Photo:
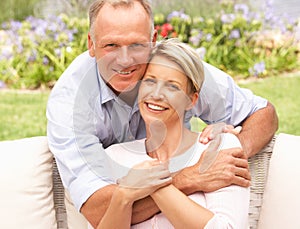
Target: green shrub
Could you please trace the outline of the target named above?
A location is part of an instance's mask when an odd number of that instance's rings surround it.
[[[2,58],[0,58],[0,80],[13,87],[18,88],[27,88],[52,87],[58,78],[76,56],[85,50],[87,46],[86,39],[88,24],[86,19],[69,18],[64,15],[57,17],[53,17],[46,19],[41,19],[29,17],[22,22],[14,21],[4,24],[5,32],[2,36],[6,38],[2,45]]]
[[[298,55],[299,51],[299,43],[294,36],[297,25],[297,21],[286,20],[273,16],[267,11],[261,15],[252,11],[248,5],[244,4],[236,4],[232,1],[223,1],[222,5],[222,9],[214,18],[208,17],[193,17],[192,19],[182,11],[175,11],[169,14],[163,23],[169,23],[174,29],[166,36],[164,32],[160,37],[172,37],[176,34],[178,38],[196,48],[204,60],[209,63],[232,75],[236,75],[242,77],[256,76],[263,77],[271,73],[274,74],[299,68],[300,65]],[[155,23],[161,23],[161,19]]]

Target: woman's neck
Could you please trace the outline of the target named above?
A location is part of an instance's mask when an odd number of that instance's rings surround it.
[[[165,161],[172,157],[183,153],[191,147],[196,141],[198,134],[193,132],[186,128],[181,124],[180,126],[176,125],[166,126],[161,122],[155,122],[155,123],[147,127],[147,133],[146,146],[147,152],[151,157],[156,158],[161,161]]]

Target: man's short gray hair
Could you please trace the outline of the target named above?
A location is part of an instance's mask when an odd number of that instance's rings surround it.
[[[99,12],[101,9],[105,4],[109,4],[113,6],[114,7],[129,7],[133,5],[135,1],[136,2],[140,3],[142,5],[150,19],[151,23],[150,27],[151,31],[151,40],[152,40],[154,32],[154,22],[152,9],[151,2],[148,0],[95,0],[91,5],[89,9],[89,21],[90,33],[93,40],[94,40],[95,36],[94,31],[94,22],[95,22]]]

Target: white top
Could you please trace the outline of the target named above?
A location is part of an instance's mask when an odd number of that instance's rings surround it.
[[[220,189],[217,191],[208,193],[198,192],[188,196],[192,199],[192,200],[213,212],[215,215],[208,223],[205,228],[213,228],[217,229],[224,228],[234,228],[243,229],[248,227],[248,214],[250,193],[250,189],[234,185],[228,187]],[[125,176],[134,165],[146,160],[150,160],[153,159],[146,154],[145,145],[145,139],[113,145],[106,149],[107,167],[108,174],[110,174],[111,182],[116,182],[117,179]],[[206,149],[207,145],[202,144],[197,141],[190,149],[183,154],[177,156],[170,159],[169,169],[172,173],[180,170],[185,167],[193,165],[198,161],[203,151]],[[133,226],[134,229],[143,228],[158,228],[162,229],[174,228],[162,212],[146,221]],[[240,142],[233,134],[222,134],[222,142],[218,149],[223,149],[235,147],[240,147]],[[177,203],[175,199],[173,203]]]

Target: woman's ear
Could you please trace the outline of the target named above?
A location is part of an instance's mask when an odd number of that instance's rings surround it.
[[[197,92],[195,92],[191,94],[190,99],[190,103],[187,107],[186,110],[189,110],[193,108],[197,102],[199,97],[199,93]]]
[[[90,33],[88,33],[88,47],[89,53],[91,57],[95,57],[95,45],[92,38]]]

